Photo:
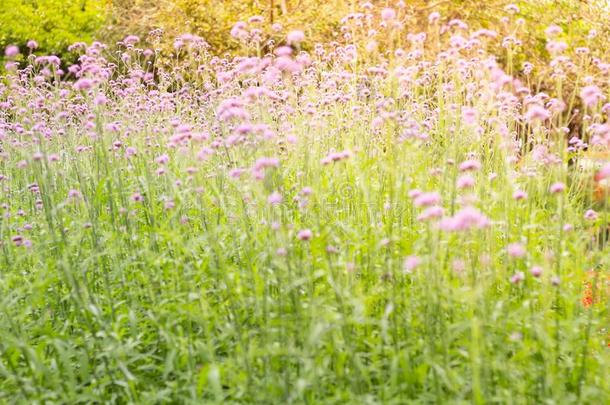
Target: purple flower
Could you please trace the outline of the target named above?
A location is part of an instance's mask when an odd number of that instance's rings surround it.
[[[390,8],[384,8],[381,12],[381,16],[382,20],[386,21],[390,21],[395,19],[396,17],[396,13],[394,9]]]
[[[422,193],[416,196],[413,202],[415,206],[420,207],[425,207],[434,205],[438,205],[441,201],[441,195],[437,192],[430,192],[426,193]]]
[[[419,266],[422,262],[421,258],[415,255],[411,255],[406,257],[403,263],[403,271],[406,273],[412,273],[415,268]]]
[[[302,241],[306,241],[310,240],[313,236],[313,234],[311,230],[307,229],[302,229],[304,230],[300,230],[297,234],[297,238]]]
[[[550,187],[549,191],[553,194],[558,194],[564,192],[566,187],[565,188],[565,184],[560,182],[553,183]]]
[[[9,58],[13,58],[17,56],[20,52],[18,47],[15,45],[10,45],[5,48],[5,56]]]
[[[531,272],[532,276],[537,278],[541,276],[543,271],[543,269],[539,266],[534,266],[530,269],[530,274]]]
[[[524,280],[525,278],[525,277],[524,273],[519,271],[520,272],[516,272],[512,277],[511,275],[510,282],[513,284],[518,284]]]
[[[298,30],[293,30],[288,33],[286,39],[287,39],[287,43],[291,45],[296,45],[300,43],[305,39],[305,35],[302,31]]]
[[[598,217],[598,213],[595,211],[591,209],[590,209],[586,211],[584,215],[584,218],[588,220],[596,220]]]
[[[518,243],[512,243],[507,246],[507,251],[508,255],[514,258],[521,258],[525,256],[527,252],[525,248],[522,244]]]
[[[268,203],[271,205],[279,205],[283,200],[283,198],[281,194],[276,191],[277,192],[274,192],[268,196]]]
[[[584,103],[587,107],[591,107],[595,106],[598,102],[603,100],[605,98],[600,88],[594,85],[590,85],[585,87],[581,89],[580,96]]]
[[[517,201],[527,199],[527,195],[528,196],[526,192],[522,190],[518,190],[513,193],[513,199]]]

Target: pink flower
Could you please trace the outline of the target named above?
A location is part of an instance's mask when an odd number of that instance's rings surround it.
[[[565,188],[565,184],[560,182],[553,183],[550,187],[549,191],[554,194],[558,194],[564,192],[566,187]]]
[[[429,192],[427,193],[423,193],[414,198],[414,205],[418,207],[437,205],[441,202],[441,195],[437,192]]]
[[[545,30],[545,35],[546,33],[547,37],[553,37],[563,32],[562,28],[556,25],[551,25]]]
[[[445,218],[439,223],[440,229],[447,231],[464,231],[472,229],[481,229],[489,226],[490,222],[487,217],[474,207],[467,206],[456,213],[453,217]]]
[[[606,179],[610,178],[610,163],[607,163],[596,173],[594,178],[596,182],[599,182]]]
[[[588,220],[596,220],[598,217],[598,213],[595,211],[591,209],[590,209],[586,211],[584,215],[584,218]]]
[[[422,262],[421,258],[415,255],[411,255],[406,257],[403,263],[403,271],[406,273],[412,273],[415,268],[419,266]]]
[[[525,276],[523,272],[517,272],[510,278],[510,282],[513,284],[518,284],[521,282],[525,279]]]
[[[268,198],[268,203],[271,205],[278,205],[282,202],[283,198],[282,195],[277,192],[273,192]]]
[[[17,235],[11,238],[11,239],[13,243],[17,246],[22,246],[24,242],[24,238],[20,235]]]
[[[457,180],[457,186],[459,189],[463,189],[473,187],[475,183],[475,181],[474,177],[469,174],[462,174]]]
[[[433,219],[442,217],[442,216],[444,212],[443,208],[437,205],[433,205],[426,208],[417,218],[420,221],[425,221]]]
[[[590,85],[585,87],[581,89],[580,96],[584,104],[588,107],[592,107],[596,105],[600,101],[604,99],[604,97],[600,88],[594,85]]]
[[[303,31],[297,30],[295,30],[288,33],[286,39],[287,39],[287,43],[291,45],[296,45],[300,43],[305,39],[305,35]]]
[[[439,12],[433,12],[429,14],[428,19],[429,23],[433,23],[437,22],[440,18],[441,16]]]
[[[517,201],[527,199],[527,195],[528,196],[526,192],[522,190],[516,190],[513,194],[513,199]]]
[[[168,163],[169,161],[169,156],[166,154],[164,154],[159,156],[155,159],[156,164],[157,163],[163,165]]]
[[[34,49],[38,48],[38,43],[34,40],[29,40],[26,45],[30,50],[34,50]]]
[[[134,156],[138,153],[137,152],[136,148],[132,147],[127,147],[125,151],[125,154],[127,158]]]
[[[394,9],[390,8],[384,8],[381,12],[381,16],[382,20],[386,21],[390,21],[395,19],[396,17],[396,13]]]
[[[482,164],[478,161],[473,159],[469,159],[461,163],[459,167],[459,170],[463,172],[466,171],[475,171],[480,169]]]
[[[525,119],[529,122],[544,121],[551,117],[551,113],[543,107],[534,103],[528,110],[525,115]]]
[[[475,109],[470,107],[463,107],[462,110],[462,118],[464,122],[468,125],[472,125],[476,123],[477,115],[477,113]]]
[[[17,56],[19,53],[19,48],[15,45],[10,45],[5,48],[5,56],[9,58],[13,58]]]
[[[313,192],[312,188],[310,187],[304,187],[300,192],[300,194],[304,196],[308,196],[312,194]]]
[[[541,276],[543,271],[543,269],[539,266],[533,266],[530,270],[531,275],[537,278]]]
[[[526,254],[526,250],[524,246],[522,244],[518,243],[512,243],[507,246],[507,249],[508,255],[514,258],[521,258],[525,256]]]
[[[73,83],[73,88],[76,90],[85,90],[90,89],[93,85],[93,81],[90,79],[86,78],[82,78]]]
[[[308,229],[303,229],[305,230],[300,230],[297,234],[297,238],[302,241],[307,241],[311,239],[313,235],[312,231]]]

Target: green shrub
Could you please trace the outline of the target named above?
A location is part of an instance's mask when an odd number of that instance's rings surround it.
[[[39,44],[36,54],[55,54],[59,56],[66,55],[68,46],[75,42],[82,41],[89,42],[94,39],[96,34],[106,21],[109,4],[107,0],[76,0],[72,1],[58,0],[3,0],[0,15],[0,47],[2,51],[0,58],[4,57],[4,48],[10,44],[18,45],[22,53],[28,54],[26,46],[27,40],[34,40]]]

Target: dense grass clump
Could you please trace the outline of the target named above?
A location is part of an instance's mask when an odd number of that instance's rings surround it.
[[[579,61],[562,56],[564,44],[553,39],[559,27],[547,31],[556,88],[539,93],[532,65],[519,74],[503,70],[487,47],[494,41],[504,41],[507,59],[517,38],[497,38],[492,30],[473,31],[456,19],[446,24],[433,12],[426,32],[409,34],[407,46],[390,55],[375,51],[375,45],[352,42],[363,20],[388,36],[405,34],[392,28],[393,10],[364,10],[345,19],[344,40],[317,46],[312,53],[300,52],[301,32],[291,31],[272,54],[224,59],[210,56],[202,38],[186,34],[175,41],[178,57],[171,72],[155,64],[155,51],[138,48],[139,37],[126,37],[119,54],[108,54],[100,43],[72,48],[82,53],[79,63],[62,72],[56,58],[38,56],[23,71],[10,64],[0,87],[0,333],[0,401],[20,403],[604,403],[610,402],[608,193],[610,130],[606,89],[610,65],[583,50]],[[563,78],[577,74],[579,86],[568,99],[561,99]],[[240,23],[234,34],[247,42],[249,25]]]

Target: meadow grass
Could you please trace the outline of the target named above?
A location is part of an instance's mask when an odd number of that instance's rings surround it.
[[[154,64],[154,54],[138,48],[138,38],[127,38],[119,55],[107,53],[99,42],[82,49],[80,64],[61,75],[53,58],[31,58],[32,65],[6,73],[0,86],[0,179],[2,211],[0,222],[0,401],[11,403],[609,403],[610,386],[609,309],[606,280],[610,258],[607,242],[608,194],[595,198],[596,181],[608,179],[607,164],[585,159],[588,152],[607,150],[610,134],[602,92],[609,73],[583,56],[579,62],[557,58],[557,69],[579,72],[594,95],[573,93],[562,110],[560,97],[539,93],[535,78],[518,80],[504,70],[486,50],[485,33],[474,35],[455,23],[443,35],[435,22],[426,37],[435,43],[431,52],[424,37],[411,39],[410,47],[388,59],[370,47],[367,62],[354,58],[367,52],[356,40],[322,45],[309,54],[298,50],[299,33],[288,34],[293,46],[277,48],[274,56],[222,59],[210,56],[200,38],[184,35],[177,47],[182,56],[170,70]],[[582,97],[587,118],[574,126],[572,111]],[[562,77],[555,83],[561,95]]]

